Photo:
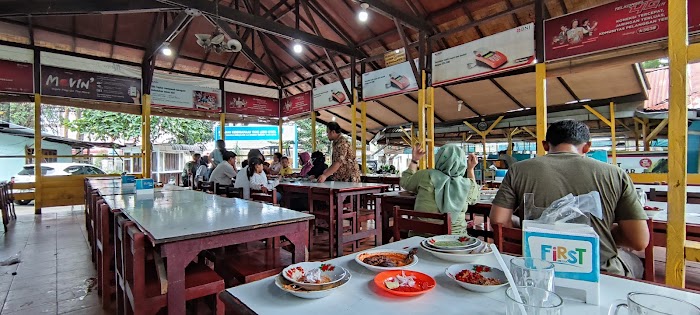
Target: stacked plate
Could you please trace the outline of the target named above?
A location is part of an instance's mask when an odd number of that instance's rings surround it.
[[[474,262],[483,257],[491,255],[491,251],[487,244],[477,238],[466,235],[442,235],[425,239],[420,244],[421,248],[440,259],[452,262],[469,263]]]

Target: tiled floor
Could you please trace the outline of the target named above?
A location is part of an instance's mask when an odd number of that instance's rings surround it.
[[[34,216],[31,207],[17,207],[18,220],[9,226],[7,234],[0,232],[0,262],[14,255],[19,255],[20,263],[8,266],[0,266],[0,314],[106,314],[99,305],[97,293],[92,285],[95,281],[95,270],[91,262],[89,248],[85,233],[82,207],[66,207],[45,209],[43,214]]]

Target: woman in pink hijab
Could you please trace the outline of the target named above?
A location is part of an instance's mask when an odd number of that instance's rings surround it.
[[[313,166],[310,155],[308,152],[303,152],[299,154],[299,156],[302,166],[299,176],[302,177],[306,177]]]

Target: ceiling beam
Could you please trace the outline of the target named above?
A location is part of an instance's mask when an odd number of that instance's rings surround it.
[[[394,20],[396,27],[404,46],[405,54],[407,60],[408,60],[415,78],[415,79],[419,86],[419,88],[423,88],[422,84],[421,74],[419,73],[417,68],[411,57],[410,50],[410,45],[408,40],[404,32],[403,27],[399,21],[396,17]],[[422,55],[418,57],[422,59]]]
[[[212,2],[205,0],[178,0],[174,1],[164,0],[157,0],[172,5],[177,5],[198,10],[203,14],[219,18],[231,23],[255,29],[273,35],[287,38],[292,40],[297,39],[306,44],[325,48],[339,52],[351,56],[362,57],[355,48],[327,39],[323,37],[307,33],[283,24],[271,22],[270,20],[257,15],[247,13],[223,6],[218,6],[218,16],[216,15],[217,7],[216,1]]]
[[[10,0],[8,1],[0,1],[0,17],[24,16],[59,15],[101,14],[138,13],[168,11],[177,9],[179,8],[153,0],[101,1],[70,0],[54,1],[24,0]]]
[[[459,101],[462,101],[462,104],[466,107],[471,111],[482,118],[483,115],[477,111],[463,99],[447,88],[448,87],[442,86],[441,89]]]
[[[165,42],[169,43],[192,21],[193,17],[189,14],[182,10],[176,17],[158,37],[153,42],[149,43],[149,46],[145,49],[144,59],[149,59],[160,50],[163,46]]]
[[[491,77],[490,81],[504,94],[513,102],[522,109],[526,108],[514,97],[500,84],[494,79],[492,78]]]
[[[513,14],[521,10],[529,8],[535,3],[530,2],[529,3],[523,4],[490,16],[485,18],[468,23],[434,35],[430,39],[434,41],[451,35],[480,25],[486,22],[489,22],[507,15]]]
[[[387,3],[382,0],[363,0],[362,2],[369,4],[369,9],[373,11],[377,12],[385,16],[390,19],[397,19],[403,24],[413,29],[421,31],[430,32],[431,28],[424,18],[408,14],[398,9],[394,6]]]
[[[398,116],[400,118],[408,122],[411,122],[411,120],[397,111],[392,108],[385,103],[380,100],[373,100],[373,102],[375,102],[379,104],[385,108],[386,109],[390,111],[394,114]]]

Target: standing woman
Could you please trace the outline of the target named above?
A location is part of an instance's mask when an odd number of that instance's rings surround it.
[[[473,204],[478,200],[480,192],[480,186],[475,182],[474,169],[478,162],[477,158],[473,153],[467,157],[464,151],[456,144],[447,144],[439,149],[435,157],[436,164],[435,169],[418,170],[418,161],[427,153],[419,146],[414,146],[412,153],[412,159],[408,169],[401,174],[400,186],[406,190],[417,194],[414,209],[417,211],[437,213],[450,213],[452,222],[452,234],[459,235],[467,235],[466,213],[469,205]],[[465,179],[465,172],[469,173]]]
[[[216,168],[216,166],[224,161],[224,158],[223,153],[226,152],[225,144],[224,140],[217,140],[215,143],[215,149],[210,153],[212,167],[211,165],[212,170]]]

